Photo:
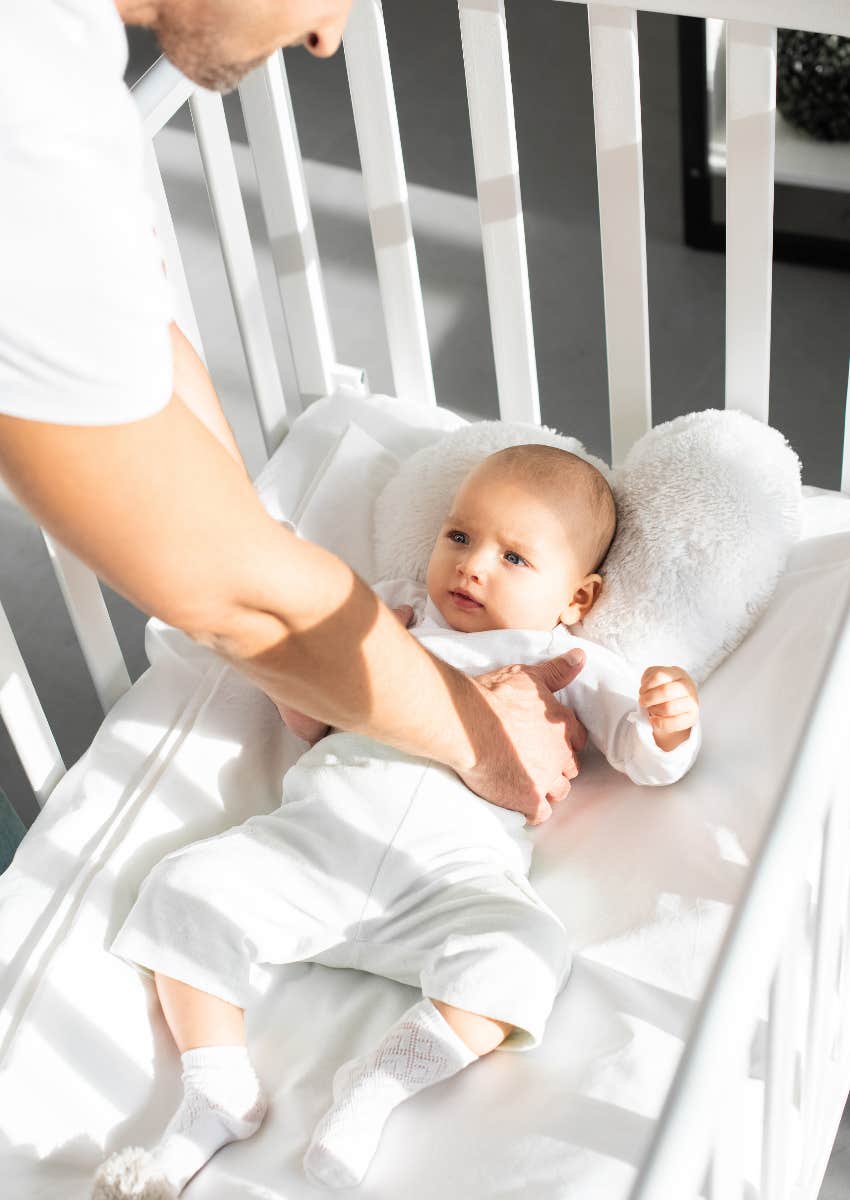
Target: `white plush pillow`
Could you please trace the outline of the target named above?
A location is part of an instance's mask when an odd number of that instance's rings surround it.
[[[449,501],[467,471],[486,456],[506,446],[534,442],[560,446],[594,463],[611,481],[618,507],[618,530],[603,568],[604,591],[578,633],[613,649],[640,667],[655,663],[682,665],[700,682],[742,640],[770,599],[789,551],[799,534],[801,499],[799,460],[779,432],[739,412],[711,410],[682,417],[651,430],[635,445],[620,468],[612,472],[575,440],[534,425],[479,421],[449,433],[405,460],[375,502],[375,561],[378,578],[407,577],[424,581],[428,558]]]

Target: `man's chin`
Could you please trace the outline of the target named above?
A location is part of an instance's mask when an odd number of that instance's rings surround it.
[[[168,38],[159,37],[160,47],[168,59],[177,69],[194,83],[203,88],[221,94],[233,92],[244,77],[267,60],[267,55],[239,63],[213,63],[192,52],[186,53],[184,43],[173,46],[168,44]]]

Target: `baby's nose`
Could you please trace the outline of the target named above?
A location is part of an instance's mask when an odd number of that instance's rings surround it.
[[[480,581],[483,574],[483,567],[478,557],[469,556],[466,560],[458,564],[458,572],[463,576],[467,577],[472,580]]]

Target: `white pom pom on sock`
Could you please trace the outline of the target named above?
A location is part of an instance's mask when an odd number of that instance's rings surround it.
[[[182,1054],[184,1097],[158,1144],[150,1151],[127,1148],[112,1156],[102,1165],[95,1176],[92,1200],[174,1200],[189,1181],[219,1149],[230,1142],[251,1136],[262,1122],[267,1106],[265,1095],[244,1046],[212,1046],[190,1050]]]

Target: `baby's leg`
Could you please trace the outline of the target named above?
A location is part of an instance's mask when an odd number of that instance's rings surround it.
[[[514,1026],[426,998],[405,1013],[372,1053],[344,1064],[333,1078],[334,1104],[317,1125],[303,1163],[307,1174],[315,1182],[331,1187],[351,1187],[361,1182],[373,1158],[386,1120],[399,1104],[427,1086],[442,1082],[501,1043]]]
[[[156,986],[164,1014],[181,1055],[184,1096],[158,1144],[149,1152],[129,1147],[105,1162],[96,1176],[91,1200],[166,1200],[178,1196],[187,1183],[220,1148],[232,1141],[251,1136],[261,1124],[267,1107],[265,1094],[247,1055],[243,1010],[223,1000],[174,979],[156,973]]]
[[[512,1024],[499,1021],[483,1015],[464,1010],[437,1000],[431,1001],[440,1012],[447,1023],[474,1053],[480,1057],[496,1049],[514,1028]]]

